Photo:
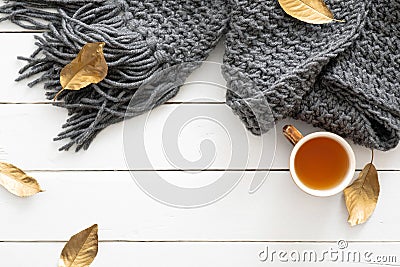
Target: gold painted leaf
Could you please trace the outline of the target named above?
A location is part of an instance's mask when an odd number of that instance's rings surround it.
[[[332,13],[323,1],[324,0],[278,0],[279,3],[283,10],[289,15],[304,22],[315,24],[323,24],[328,23],[334,21],[338,21],[340,20],[335,20]]]
[[[0,162],[0,184],[10,192],[15,195],[21,197],[27,197],[43,191],[37,181],[33,178],[29,176],[24,172],[22,170],[11,164],[7,163]]]
[[[94,223],[94,225],[82,231],[71,237],[64,247],[61,254],[59,262],[58,267],[86,267],[90,265],[93,261],[97,254],[98,250],[98,225]]]
[[[79,90],[93,83],[98,83],[103,80],[106,76],[108,71],[108,67],[103,53],[104,42],[98,42],[96,43],[89,43],[85,44],[78,54],[76,58],[72,62],[68,64],[61,70],[60,77],[60,82],[63,89],[57,94],[55,98],[57,98],[58,94],[64,90]]]
[[[380,188],[377,171],[375,167],[372,163],[368,163],[360,173],[357,179],[349,186],[344,190],[344,195],[347,209],[349,214],[348,221],[352,227],[353,226],[366,222],[373,212],[376,206],[380,190]]]

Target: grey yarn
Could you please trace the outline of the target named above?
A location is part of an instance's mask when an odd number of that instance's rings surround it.
[[[109,67],[109,73],[105,80],[78,92],[65,91],[60,96],[64,101],[55,104],[67,108],[71,116],[64,126],[65,130],[56,139],[71,139],[62,149],[67,150],[75,144],[77,150],[87,148],[95,136],[104,128],[125,118],[135,116],[163,103],[176,94],[177,89],[172,81],[184,79],[198,65],[194,63],[179,71],[180,77],[156,77],[160,70],[185,62],[196,62],[204,59],[227,28],[223,73],[231,90],[227,94],[227,103],[254,134],[264,133],[272,127],[274,121],[289,117],[304,120],[314,125],[339,134],[367,147],[385,150],[395,147],[399,143],[400,121],[400,35],[400,0],[349,1],[339,0],[328,0],[327,3],[337,18],[344,19],[346,23],[333,23],[325,25],[312,25],[301,22],[285,14],[276,0],[147,0],[143,1],[117,0],[14,0],[0,8],[0,12],[8,15],[1,20],[9,19],[24,28],[48,30],[41,36],[36,36],[38,49],[28,58],[19,57],[27,62],[18,80],[40,73],[45,73],[29,85],[43,82],[50,100],[61,89],[58,78],[61,68],[73,59],[86,42],[106,41],[105,54]],[[45,6],[58,9],[56,13],[44,11]],[[147,81],[156,81],[156,85],[142,86]],[[164,79],[166,83],[158,85],[158,81]],[[136,105],[132,107],[129,103],[132,99]]]
[[[43,73],[41,77],[31,82],[29,86],[42,82],[50,100],[61,90],[59,76],[60,70],[75,57],[83,45],[89,42],[105,42],[104,54],[109,67],[108,76],[101,82],[78,91],[63,91],[59,96],[64,102],[56,102],[55,105],[67,108],[70,116],[63,126],[64,130],[54,140],[71,139],[59,150],[67,150],[76,144],[76,150],[87,149],[94,138],[101,130],[114,123],[120,122],[125,118],[139,115],[163,103],[175,95],[178,89],[171,83],[166,83],[152,89],[152,94],[142,85],[161,70],[185,62],[194,62],[204,60],[216,44],[227,26],[228,13],[222,0],[178,0],[172,1],[150,0],[143,1],[135,0],[15,0],[0,7],[0,13],[7,14],[0,22],[7,19],[25,28],[36,30],[47,30],[42,36],[35,36],[38,49],[29,57],[18,57],[28,63],[21,71],[18,81],[39,73]],[[199,64],[184,64],[188,69],[180,69],[178,80],[187,77]],[[42,8],[55,8],[58,12],[47,12]]]
[[[232,2],[232,11],[229,30],[227,34],[224,75],[230,88],[237,94],[228,91],[227,102],[254,134],[261,134],[271,128],[269,107],[272,109],[275,120],[291,117],[303,120],[317,126],[351,139],[358,144],[382,150],[386,150],[396,147],[399,141],[400,129],[400,0],[353,1],[333,0],[326,1],[337,18],[344,19],[346,23],[334,23],[326,25],[312,25],[300,22],[285,14],[275,0],[241,0]],[[257,88],[250,92],[243,83],[243,78],[230,70],[238,68],[244,76],[252,80]]]

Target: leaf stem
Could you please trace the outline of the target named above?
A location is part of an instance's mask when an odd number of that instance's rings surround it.
[[[56,101],[58,97],[65,89],[63,87],[62,90],[61,90],[57,93],[53,99],[53,101]]]
[[[370,162],[372,165],[374,158],[374,149],[371,149],[371,162]]]

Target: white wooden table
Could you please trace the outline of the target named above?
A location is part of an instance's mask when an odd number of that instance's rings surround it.
[[[247,136],[249,144],[249,164],[224,170],[232,152],[226,134],[209,121],[197,120],[192,127],[189,123],[178,140],[180,151],[189,161],[200,158],[199,145],[202,140],[209,139],[213,141],[217,151],[215,161],[193,180],[188,172],[181,171],[164,158],[159,134],[171,112],[181,105],[195,110],[205,108],[223,116],[222,123],[241,130],[243,125],[224,103],[224,90],[200,89],[194,85],[183,88],[177,96],[151,113],[147,138],[152,167],[140,166],[130,171],[143,177],[161,176],[172,183],[195,187],[203,183],[212,182],[226,172],[244,172],[243,179],[228,195],[215,203],[200,208],[184,209],[164,205],[145,194],[134,182],[124,159],[123,140],[123,123],[114,125],[101,132],[88,150],[77,153],[56,151],[63,144],[51,141],[67,117],[66,110],[52,106],[45,98],[41,85],[28,89],[26,81],[14,82],[18,69],[24,64],[16,59],[17,55],[29,55],[34,49],[33,34],[4,21],[0,26],[0,126],[0,159],[20,167],[36,178],[46,191],[28,199],[20,199],[0,188],[0,267],[48,267],[57,266],[58,257],[65,242],[75,233],[95,223],[99,225],[100,248],[92,267],[127,266],[178,266],[274,266],[283,263],[278,259],[262,261],[259,254],[267,247],[271,251],[303,251],[312,250],[322,254],[325,250],[372,252],[372,259],[377,261],[380,255],[396,256],[396,261],[386,265],[400,265],[400,212],[398,208],[400,199],[400,149],[385,153],[377,152],[375,158],[381,184],[381,194],[375,213],[366,224],[352,228],[347,224],[347,214],[342,194],[327,198],[311,197],[300,191],[291,180],[288,170],[288,159],[291,146],[279,132],[285,123],[292,123],[305,133],[318,130],[304,123],[288,120],[277,124],[276,153],[272,167],[268,161],[257,164],[257,150],[261,141],[271,148],[275,141],[273,131],[262,137]],[[254,173],[267,173],[270,169],[270,174],[260,190],[253,194],[247,193]],[[352,144],[355,151],[358,171],[371,159],[369,150]],[[209,61],[221,62],[223,53],[222,42],[210,56]],[[202,68],[192,75],[192,79],[216,75],[207,68]],[[345,240],[349,246],[345,249],[338,249],[338,240]],[[311,266],[337,265],[338,261],[317,263]],[[293,265],[310,266],[307,261]],[[139,123],[143,117],[130,120]],[[217,77],[222,85],[225,80]]]

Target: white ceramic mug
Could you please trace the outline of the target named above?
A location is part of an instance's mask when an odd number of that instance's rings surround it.
[[[283,128],[283,132],[285,136],[294,146],[290,156],[290,172],[293,179],[297,186],[305,192],[311,195],[316,196],[331,196],[336,194],[344,190],[351,182],[353,178],[355,170],[355,157],[354,152],[348,142],[340,136],[330,132],[316,132],[303,136],[293,125],[287,125]],[[296,172],[294,164],[297,153],[300,147],[308,141],[315,138],[319,138],[320,137],[330,138],[335,141],[343,147],[348,157],[348,168],[345,175],[339,184],[331,188],[327,189],[317,190],[309,187],[304,184],[299,178]]]

